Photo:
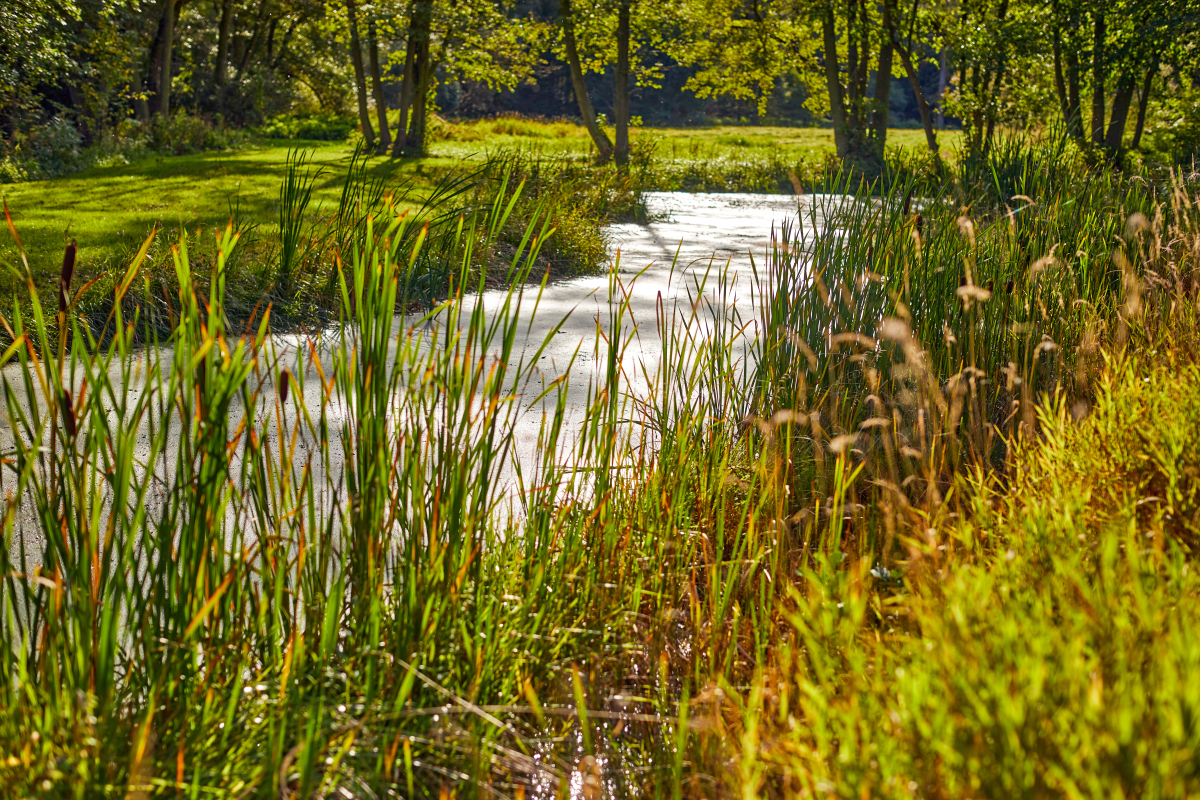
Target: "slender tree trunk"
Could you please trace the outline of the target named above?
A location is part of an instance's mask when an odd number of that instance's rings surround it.
[[[929,104],[919,83],[917,71],[910,55],[906,48],[896,45],[896,49],[899,55],[917,102],[928,147],[936,162],[940,166],[939,147],[933,125],[933,118]]]
[[[1136,87],[1136,80],[1133,72],[1128,72],[1121,76],[1113,101],[1110,121],[1104,141],[1105,147],[1115,153],[1121,150],[1130,107]]]
[[[382,154],[387,152],[391,144],[391,138],[388,125],[387,110],[382,83],[382,77],[379,57],[376,24],[373,18],[368,23],[368,53],[370,65],[370,73],[373,98],[376,106],[376,111],[379,128],[379,150]]]
[[[1105,133],[1104,127],[1105,107],[1104,64],[1104,47],[1106,35],[1106,27],[1103,8],[1098,6],[1093,12],[1094,17],[1093,40],[1091,138],[1093,144],[1099,145],[1104,143]]]
[[[170,115],[170,104],[172,61],[176,0],[166,0],[163,19],[164,23],[162,49],[159,113],[165,117]]]
[[[1154,79],[1159,71],[1157,59],[1153,58],[1146,74],[1139,98],[1138,110],[1134,133],[1130,149],[1138,149],[1140,145],[1140,140],[1144,131],[1144,125],[1148,102],[1152,89]]]
[[[1080,68],[1077,50],[1071,49],[1067,55],[1067,75],[1068,109],[1067,124],[1072,136],[1082,143],[1084,137],[1082,126],[1080,77]]]
[[[882,24],[885,34],[881,39],[873,100],[872,129],[872,155],[879,164],[883,165],[886,141],[893,56],[894,49],[890,33],[892,27],[891,2],[885,2],[882,11]]]
[[[218,46],[214,76],[214,82],[217,87],[224,86],[226,79],[233,13],[233,0],[222,0],[222,8],[218,40]]]
[[[358,32],[357,15],[355,0],[346,0],[346,5],[350,38],[350,53],[354,71],[356,94],[359,118],[365,147],[369,150],[374,148],[375,139],[368,108],[366,82],[363,64],[363,56]]]
[[[417,0],[414,7],[413,28],[412,34],[414,42],[412,113],[406,137],[406,149],[415,154],[423,154],[426,150],[428,92],[431,85],[434,66],[431,55],[432,0]]]
[[[824,70],[831,109],[831,115],[834,131],[835,146],[838,158],[844,161],[850,156],[850,134],[842,87],[840,80],[837,44],[837,33],[833,8],[830,0],[826,0],[823,10],[822,18]]]
[[[631,0],[619,0],[617,34],[617,58],[614,101],[615,131],[615,160],[618,165],[628,164],[629,148],[630,92],[629,83],[630,66],[629,61]]]
[[[932,111],[919,82],[917,70],[908,47],[900,43],[899,35],[890,11],[890,4],[884,3],[884,29],[890,41],[890,47],[896,49],[917,102],[928,147],[940,169],[941,164],[938,144],[934,128]],[[914,3],[914,10],[908,37],[908,46],[912,46],[916,7]],[[890,79],[890,56],[887,72]]]
[[[407,133],[409,126],[409,114],[412,103],[414,84],[415,54],[415,42],[410,23],[410,31],[406,41],[406,51],[403,75],[401,85],[397,129],[392,152],[393,157],[400,157],[404,154],[407,143]]]
[[[1061,33],[1057,23],[1052,32],[1052,43],[1054,70],[1054,79],[1056,92],[1060,107],[1060,112],[1065,124],[1069,126],[1069,104],[1063,67]]]
[[[418,74],[414,89],[414,98],[412,118],[408,135],[408,146],[415,154],[424,154],[427,150],[428,110],[428,95],[434,69],[430,56],[430,45],[428,41],[418,47],[416,63],[418,67]]]
[[[564,43],[574,91],[584,124],[597,148],[599,160],[606,161],[612,157],[613,145],[598,123],[587,89],[576,42],[573,13],[570,0],[560,0],[560,8],[563,25]]]
[[[858,107],[856,111],[858,118],[858,128],[865,131],[870,122],[867,112],[867,82],[869,77],[871,56],[869,31],[870,25],[868,8],[864,0],[859,0],[860,55],[857,74],[852,73],[851,77],[856,81],[856,95],[858,99]]]

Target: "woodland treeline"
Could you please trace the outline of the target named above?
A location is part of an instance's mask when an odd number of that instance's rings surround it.
[[[427,151],[431,114],[485,115],[509,111],[582,119],[602,159],[629,157],[629,127],[644,121],[680,124],[713,117],[833,126],[839,158],[868,166],[881,163],[889,124],[919,124],[936,159],[940,129],[962,126],[967,150],[986,151],[999,128],[1060,126],[1081,143],[1114,154],[1142,147],[1148,118],[1158,114],[1178,145],[1194,137],[1200,90],[1200,0],[787,0],[263,0],[18,0],[0,7],[0,112],[8,148],[49,119],[68,119],[87,144],[131,119],[144,123],[182,113],[232,128],[256,125],[281,114],[322,114],[354,118],[367,146],[400,157]]]

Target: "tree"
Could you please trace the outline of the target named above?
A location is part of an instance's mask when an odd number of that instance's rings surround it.
[[[391,143],[387,114],[387,108],[383,91],[382,73],[380,64],[376,21],[372,18],[368,24],[368,50],[372,93],[376,108],[377,118],[379,126],[379,142],[378,149],[380,153],[385,153],[389,150]]]
[[[418,155],[426,152],[430,97],[440,74],[447,78],[483,81],[493,89],[510,88],[529,77],[547,43],[548,26],[532,19],[509,15],[510,7],[488,0],[411,0],[407,16],[403,77],[401,83],[399,120],[392,148],[392,156]]]
[[[823,64],[838,157],[845,163],[870,175],[878,174],[882,169],[887,130],[888,96],[890,89],[894,43],[890,1],[885,0],[881,9],[874,9],[864,0],[850,0],[842,7],[831,0],[823,0],[817,8],[822,34],[821,60]],[[875,86],[873,96],[867,93],[872,64],[872,48],[878,53],[874,60]],[[846,59],[844,66],[840,60],[838,29],[844,31]],[[871,15],[873,9],[881,16],[880,23],[874,22]]]
[[[583,66],[576,37],[576,20],[571,0],[560,0],[563,48],[570,72],[573,89],[584,125],[597,149],[599,160],[606,161],[612,157],[613,145],[605,132],[601,129],[586,86]]]
[[[357,8],[355,0],[345,0],[350,46],[350,56],[353,69],[360,127],[367,150],[374,149],[374,133],[371,123],[367,102],[367,92],[363,60],[363,55],[359,37],[357,17]]]

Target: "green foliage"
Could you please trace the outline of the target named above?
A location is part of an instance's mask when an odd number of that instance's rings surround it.
[[[1182,92],[1165,102],[1155,110],[1155,118],[1150,122],[1151,136],[1151,150],[1161,155],[1167,163],[1192,168],[1200,154],[1200,91]]]
[[[92,145],[85,147],[79,129],[66,119],[58,117],[16,136],[12,150],[0,165],[0,183],[57,178],[80,172],[92,167],[127,163],[153,155],[181,155],[197,152],[227,149],[244,145],[248,139],[243,131],[216,126],[196,117],[178,113],[169,118],[158,117],[146,124],[126,120],[116,128],[105,130]]]
[[[1186,797],[1200,789],[1195,757],[1200,735],[1193,721],[1200,698],[1190,677],[1200,664],[1193,632],[1200,618],[1195,558],[1200,528],[1200,464],[1195,460],[1200,404],[1193,388],[1200,375],[1195,363],[1166,365],[1124,358],[1108,365],[1089,418],[1077,426],[1061,401],[1042,410],[1042,443],[1021,449],[1003,486],[979,473],[966,476],[960,490],[967,499],[962,515],[930,520],[928,529],[910,541],[904,590],[893,589],[866,560],[843,570],[822,559],[805,574],[788,614],[793,632],[776,665],[763,671],[742,725],[759,725],[756,749],[741,756],[760,764],[759,792],[778,797],[821,789],[843,796],[1102,797]]]
[[[317,115],[313,116],[291,115],[280,115],[269,120],[258,128],[258,134],[269,139],[318,140],[323,141],[345,141],[357,127],[357,123],[352,117],[335,115]]]

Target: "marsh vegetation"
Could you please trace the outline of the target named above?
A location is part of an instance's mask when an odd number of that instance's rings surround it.
[[[581,425],[568,431],[564,375],[530,406],[517,403],[543,344],[514,346],[544,284],[555,210],[510,163],[483,196],[415,212],[360,173],[345,184],[352,211],[329,223],[337,346],[280,347],[267,306],[231,325],[240,231],[216,230],[211,262],[196,262],[190,237],[172,246],[170,293],[148,289],[147,242],[113,283],[104,320],[82,312],[68,257],[58,293],[40,294],[32,271],[7,320],[4,613],[3,781],[17,796],[164,793],[276,796],[678,796],[749,795],[1008,796],[1012,794],[1182,796],[1194,791],[1196,578],[1195,351],[1197,198],[1184,175],[1152,185],[1031,148],[988,169],[992,181],[928,183],[913,173],[869,186],[858,174],[826,175],[833,199],[756,258],[753,314],[719,301],[732,276],[714,269],[689,303],[664,304],[657,324],[663,347],[643,389],[626,389],[623,279],[614,271]],[[521,413],[538,415],[535,457],[519,460],[514,434]],[[499,268],[505,301],[485,311],[480,298]],[[281,217],[280,263],[302,263]],[[306,190],[304,163],[295,160],[283,193]]]

